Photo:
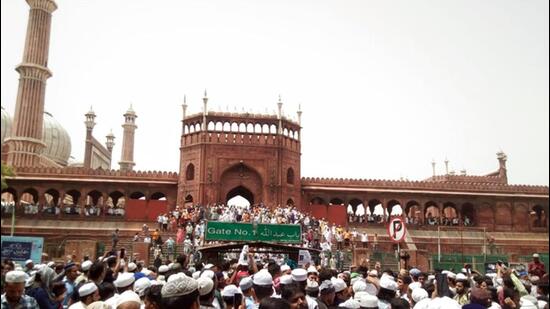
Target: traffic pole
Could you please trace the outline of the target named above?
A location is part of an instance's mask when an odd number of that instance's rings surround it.
[[[14,204],[12,208],[11,211],[12,209],[11,225],[11,229],[10,236],[14,236],[15,224],[15,206]]]
[[[440,226],[438,226],[438,263],[441,263],[441,248],[440,231]]]
[[[397,249],[398,254],[397,255],[398,268],[398,272],[400,272],[401,268],[400,261],[400,242],[398,242],[397,245],[398,246]]]

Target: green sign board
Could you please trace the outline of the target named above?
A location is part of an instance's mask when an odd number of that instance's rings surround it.
[[[256,241],[260,241],[282,243],[301,243],[301,225],[287,225],[265,224],[236,223],[209,221],[206,228],[205,239],[208,241],[241,241],[245,242]]]

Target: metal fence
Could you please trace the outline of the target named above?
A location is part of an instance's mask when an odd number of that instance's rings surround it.
[[[463,268],[465,264],[471,264],[473,269],[480,273],[485,274],[486,270],[485,263],[495,263],[499,260],[506,263],[510,262],[507,255],[473,255],[451,254],[447,254],[441,255],[441,258],[439,260],[437,254],[434,255],[432,255],[432,265],[431,269],[440,269],[451,270],[455,272],[459,272]]]

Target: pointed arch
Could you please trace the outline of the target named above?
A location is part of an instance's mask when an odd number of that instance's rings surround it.
[[[144,200],[146,199],[146,195],[143,193],[139,191],[134,191],[136,192],[131,193],[129,197],[131,199]]]
[[[97,190],[93,190],[89,192],[88,191],[84,205],[98,205],[99,201],[102,196],[102,193]]]
[[[402,213],[402,207],[399,201],[395,200],[390,200],[387,204],[387,212],[388,212],[390,216],[400,216]]]
[[[156,192],[152,194],[151,193],[150,199],[153,200],[166,200],[166,195],[164,193],[160,192]]]
[[[189,181],[194,180],[195,174],[195,168],[193,163],[189,163],[186,169],[186,180]]]
[[[295,180],[295,178],[294,171],[292,167],[290,167],[287,169],[287,173],[286,178],[287,184],[294,184]]]
[[[210,131],[214,131],[215,129],[215,123],[213,121],[209,121],[211,122],[208,122],[207,130]]]
[[[254,195],[251,190],[250,190],[244,186],[237,186],[229,191],[226,196],[226,201],[227,205],[230,205],[231,200],[235,198],[240,196],[241,197],[248,201],[249,205],[247,206],[253,205],[254,203]]]

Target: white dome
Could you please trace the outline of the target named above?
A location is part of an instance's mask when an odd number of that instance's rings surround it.
[[[66,166],[71,153],[71,140],[69,135],[65,129],[61,125],[50,113],[44,111],[43,134],[42,140],[47,145],[42,154],[61,165]]]
[[[12,121],[11,117],[6,110],[2,107],[1,110],[1,140],[2,144],[5,139],[5,138],[9,136],[11,132]]]

